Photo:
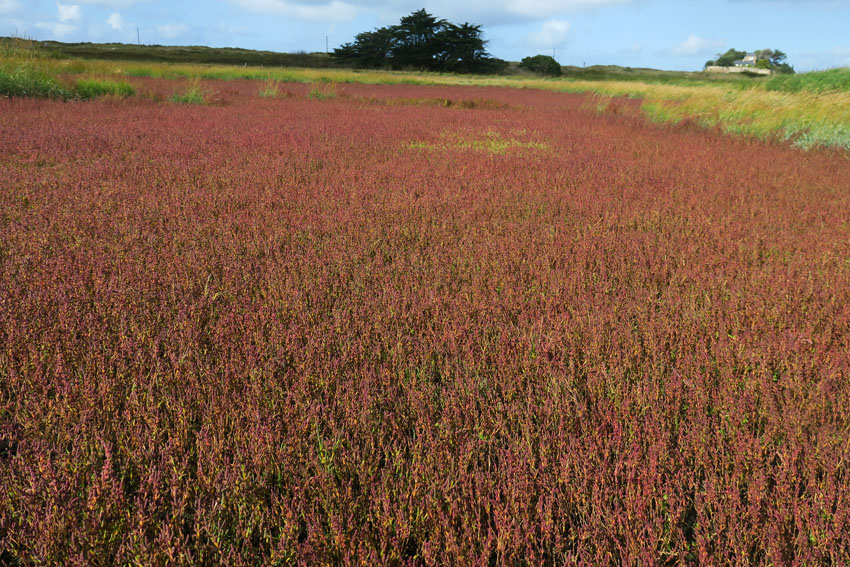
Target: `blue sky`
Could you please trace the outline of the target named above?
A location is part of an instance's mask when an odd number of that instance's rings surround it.
[[[714,54],[732,47],[744,50],[779,48],[789,54],[789,61],[799,71],[850,65],[850,0],[347,0],[13,0],[0,0],[0,34],[66,41],[135,42],[138,27],[143,44],[231,46],[278,51],[324,51],[327,36],[331,49],[353,38],[356,33],[397,22],[400,17],[422,7],[434,15],[458,23],[466,21],[482,25],[492,54],[510,61],[538,53],[553,54],[563,64],[607,64],[697,71]]]

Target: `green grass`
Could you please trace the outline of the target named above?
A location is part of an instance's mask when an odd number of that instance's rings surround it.
[[[196,104],[200,105],[205,103],[205,94],[201,86],[200,78],[196,78],[190,82],[187,88],[183,91],[172,94],[169,100],[172,102],[180,104]]]
[[[0,66],[0,96],[13,97],[53,98],[66,100],[73,97],[74,93],[65,87],[51,74],[40,69],[35,65],[23,63],[15,65]]]
[[[778,75],[769,79],[765,86],[767,90],[795,93],[800,92],[811,92],[818,93],[842,91],[846,92],[850,91],[850,68],[845,67],[828,70],[790,75]]]
[[[79,98],[84,99],[88,99],[103,96],[125,97],[135,95],[135,89],[129,84],[125,82],[95,79],[78,79],[75,84],[75,89]]]

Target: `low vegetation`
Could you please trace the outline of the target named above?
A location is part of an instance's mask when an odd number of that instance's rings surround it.
[[[0,565],[9,566],[505,566],[844,566],[850,554],[850,194],[850,160],[837,152],[809,152],[703,129],[649,125],[635,99],[529,89],[337,83],[337,96],[320,101],[302,96],[261,100],[258,81],[232,81],[219,90],[226,103],[217,108],[151,104],[151,98],[119,104],[0,99]],[[644,99],[695,104],[691,88],[623,82],[601,87],[623,95],[638,86]],[[752,90],[728,108],[797,99],[795,94]],[[137,89],[167,98],[176,82],[141,78]],[[715,86],[705,107],[723,104],[724,89]],[[574,82],[541,79],[527,84],[564,88]],[[808,93],[808,104],[835,96]]]

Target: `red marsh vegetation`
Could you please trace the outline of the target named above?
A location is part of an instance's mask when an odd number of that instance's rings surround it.
[[[850,166],[845,154],[793,150],[690,128],[649,126],[625,101],[601,115],[586,97],[526,90],[332,85],[313,98],[307,85],[281,85],[279,96],[260,98],[258,82],[205,83],[207,105],[168,103],[175,82],[136,80],[141,97],[74,103],[14,99],[0,101],[0,565],[839,565],[850,556]]]

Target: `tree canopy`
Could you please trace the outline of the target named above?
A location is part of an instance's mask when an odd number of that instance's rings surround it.
[[[434,71],[489,73],[503,70],[507,65],[504,61],[491,57],[486,50],[486,42],[482,36],[481,26],[468,23],[458,25],[435,17],[422,9],[400,19],[400,24],[357,34],[354,40],[335,49],[332,56],[355,67],[429,70]]]
[[[731,48],[722,54],[717,54],[716,59],[712,61],[707,61],[706,66],[714,66],[729,67],[733,66],[735,62],[743,59],[747,55],[747,51],[742,51]]]

